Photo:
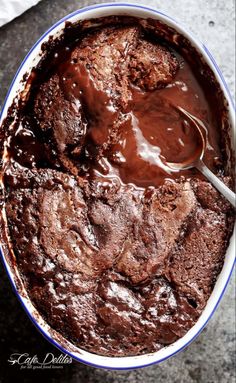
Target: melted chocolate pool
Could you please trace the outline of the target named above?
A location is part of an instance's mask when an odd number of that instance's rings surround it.
[[[202,142],[196,129],[183,115],[178,109],[179,105],[201,117],[208,114],[209,108],[205,99],[199,96],[201,90],[192,72],[187,64],[183,65],[182,72],[173,83],[168,85],[168,93],[164,90],[144,91],[131,85],[131,96],[127,106],[122,114],[119,130],[119,137],[116,143],[110,147],[108,152],[103,152],[102,158],[92,166],[91,172],[94,176],[98,172],[107,177],[119,177],[123,183],[133,183],[137,186],[143,187],[160,185],[166,177],[175,179],[176,175],[168,167],[165,162],[184,162],[193,157],[195,152],[202,151]],[[67,98],[72,100],[74,104],[85,105],[87,112],[90,116],[90,122],[88,131],[87,142],[88,147],[100,146],[109,141],[110,130],[116,123],[119,113],[108,91],[99,91],[85,66],[72,61],[62,65],[59,70],[62,87]],[[209,147],[206,156],[211,161],[214,147]]]

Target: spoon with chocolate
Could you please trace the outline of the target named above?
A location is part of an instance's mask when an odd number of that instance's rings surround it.
[[[184,116],[191,126],[195,128],[194,134],[196,149],[192,153],[192,155],[185,158],[183,157],[180,162],[175,162],[174,158],[169,158],[166,165],[173,170],[177,170],[177,171],[190,169],[195,167],[203,174],[222,195],[236,208],[236,194],[225,185],[208,167],[204,164],[203,159],[206,146],[206,140],[203,133],[207,131],[202,121],[192,115],[184,109],[178,106],[178,111]]]

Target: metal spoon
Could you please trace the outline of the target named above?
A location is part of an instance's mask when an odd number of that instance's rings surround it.
[[[182,162],[184,163],[179,163],[167,162],[167,164],[171,169],[176,170],[186,170],[194,167],[198,169],[212,184],[236,209],[236,194],[232,191],[214,174],[212,172],[204,163],[202,159],[203,159],[204,154],[206,146],[206,142],[203,134],[200,127],[206,131],[206,128],[202,122],[198,119],[182,108],[178,106],[178,109],[186,118],[192,122],[196,128],[201,138],[202,144],[202,148],[188,161]]]

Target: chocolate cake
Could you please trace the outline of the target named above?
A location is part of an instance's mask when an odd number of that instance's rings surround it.
[[[221,133],[227,122],[221,94],[210,70],[187,40],[159,22],[125,17],[109,17],[93,21],[85,21],[75,25],[67,24],[61,37],[44,45],[42,59],[29,76],[26,86],[30,91],[18,102],[14,119],[10,114],[4,122],[1,133],[1,145],[6,144],[2,169],[3,185],[2,201],[7,220],[7,228],[18,268],[32,302],[51,327],[77,346],[94,353],[111,356],[127,356],[153,352],[179,339],[195,324],[205,306],[222,267],[233,225],[233,212],[231,207],[196,169],[178,172],[168,169],[167,161],[181,162],[197,150],[200,144],[191,123],[179,111],[179,106],[201,120],[206,127],[205,135],[207,143],[204,162],[228,184],[232,184],[226,141]]]

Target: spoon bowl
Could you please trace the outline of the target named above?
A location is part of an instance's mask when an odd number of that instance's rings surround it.
[[[203,131],[207,136],[207,130],[204,124],[201,120],[197,118],[181,107],[177,107],[178,111],[188,120],[195,129],[196,133],[197,133],[200,144],[197,149],[190,158],[182,162],[167,162],[166,164],[170,169],[175,171],[186,170],[193,168],[197,168],[212,184],[232,205],[236,209],[236,197],[235,193],[224,184],[205,164],[203,160],[206,147],[206,140],[204,136]]]
[[[194,127],[195,131],[194,133],[198,135],[195,137],[198,141],[199,145],[197,146],[197,150],[196,150],[192,153],[191,157],[189,157],[185,160],[181,162],[177,162],[167,161],[167,166],[174,170],[187,170],[192,168],[195,167],[199,160],[202,160],[205,151],[206,145],[206,140],[201,129],[202,128],[206,136],[207,134],[207,130],[205,126],[200,119],[197,118],[187,111],[181,107],[176,107],[177,110],[185,117],[187,121],[189,121],[192,127]]]

